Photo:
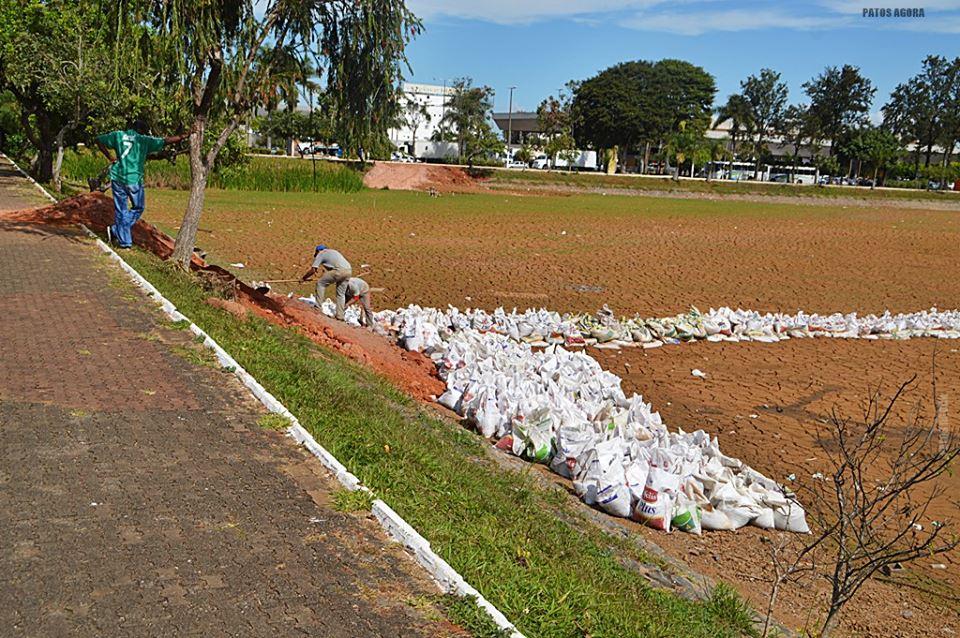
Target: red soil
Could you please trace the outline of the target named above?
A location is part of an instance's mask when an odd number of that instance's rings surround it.
[[[369,188],[378,189],[385,188],[393,190],[427,190],[432,188],[439,192],[465,192],[478,190],[481,186],[462,167],[432,164],[412,164],[377,162],[364,176],[364,184]]]

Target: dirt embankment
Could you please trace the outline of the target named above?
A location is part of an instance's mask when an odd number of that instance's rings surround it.
[[[364,183],[369,189],[416,190],[424,191],[432,189],[438,192],[472,192],[485,189],[479,181],[471,177],[463,167],[436,164],[408,163],[376,162],[364,176]]]
[[[437,377],[434,364],[422,354],[404,351],[371,332],[330,319],[307,304],[284,296],[260,293],[219,266],[209,264],[194,254],[191,268],[214,280],[218,288],[231,291],[235,305],[231,313],[243,308],[276,323],[296,328],[318,343],[340,353],[381,373],[400,388],[416,398],[427,401],[444,391],[444,383]],[[84,224],[93,230],[102,233],[113,218],[112,200],[101,194],[84,194],[47,207],[0,214],[0,222],[11,224],[31,224],[40,223],[62,225]],[[147,222],[139,220],[132,230],[135,244],[165,259],[173,253],[174,240]]]

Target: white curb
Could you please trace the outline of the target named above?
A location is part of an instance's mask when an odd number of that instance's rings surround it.
[[[286,433],[310,451],[337,479],[346,489],[369,491],[336,457],[318,443],[283,404],[269,392],[209,335],[182,313],[149,282],[85,225],[80,224],[84,231],[95,240],[98,247],[118,264],[136,284],[158,303],[165,314],[173,321],[187,321],[191,332],[203,339],[203,345],[213,350],[221,366],[231,369],[236,376],[267,409],[288,419],[291,424]],[[382,500],[374,499],[371,510],[389,536],[404,544],[445,593],[474,597],[478,606],[486,612],[498,627],[509,632],[512,638],[525,638],[508,619],[432,549],[429,542]],[[52,201],[58,201],[6,156],[1,153],[9,161]]]

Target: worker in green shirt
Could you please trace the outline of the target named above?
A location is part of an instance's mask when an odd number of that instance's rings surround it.
[[[159,152],[168,144],[176,144],[187,138],[189,134],[164,137],[148,136],[148,128],[142,120],[137,120],[126,130],[102,134],[96,138],[97,147],[112,163],[110,170],[111,187],[113,194],[115,216],[113,225],[107,228],[108,238],[123,249],[132,247],[132,227],[144,212],[145,198],[143,179],[145,162],[150,154]]]

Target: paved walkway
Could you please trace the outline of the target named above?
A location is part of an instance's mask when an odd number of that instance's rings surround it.
[[[268,636],[307,635],[330,637],[448,635],[452,627],[421,601],[437,592],[409,559],[366,518],[338,513],[329,504],[334,485],[316,461],[281,434],[258,426],[263,411],[232,376],[196,362],[204,353],[187,332],[168,328],[156,310],[85,237],[51,228],[0,226],[0,598],[0,633],[4,636]],[[41,202],[0,165],[0,209]]]

